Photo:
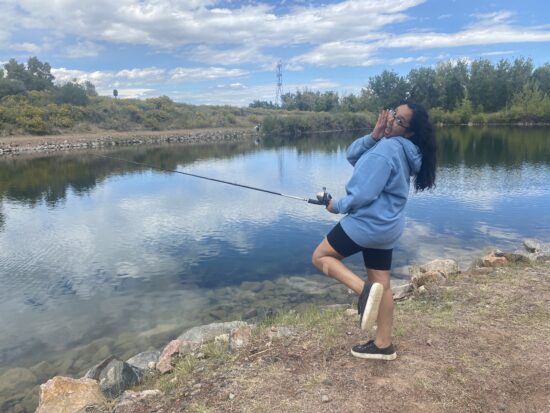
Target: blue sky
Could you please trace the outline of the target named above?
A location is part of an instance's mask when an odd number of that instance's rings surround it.
[[[335,90],[342,94],[358,93],[370,77],[388,69],[404,75],[415,67],[436,65],[441,62],[460,58],[470,60],[484,58],[494,61],[519,57],[532,58],[536,66],[550,62],[550,5],[544,0],[511,1],[431,0],[354,0],[343,1],[267,0],[250,1],[242,0],[117,0],[0,0],[0,63],[13,57],[24,63],[30,55],[49,62],[57,81],[62,82],[76,78],[80,81],[91,80],[100,94],[110,95],[115,87],[121,96],[143,98],[166,95],[177,101],[195,104],[225,104],[245,106],[254,100],[274,101],[276,88],[276,62],[283,61],[283,86],[285,93],[307,88],[311,90]]]

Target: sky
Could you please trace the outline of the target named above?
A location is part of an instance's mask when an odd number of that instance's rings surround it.
[[[543,0],[499,1],[467,0],[329,0],[325,1],[287,0],[47,0],[0,0],[0,64],[12,58],[24,63],[32,55],[50,64],[57,83],[61,83],[75,79],[92,81],[100,95],[112,95],[113,89],[118,89],[119,97],[143,99],[163,95],[182,103],[246,106],[254,100],[275,101],[277,86],[276,66],[281,61],[283,93],[299,90],[336,91],[342,95],[359,93],[371,77],[387,69],[405,76],[412,68],[434,66],[445,61],[488,59],[495,62],[501,59],[531,58],[536,67],[550,61],[550,4]]]

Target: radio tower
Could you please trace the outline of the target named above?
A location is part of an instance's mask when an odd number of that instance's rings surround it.
[[[282,72],[282,62],[283,61],[279,60],[276,67],[277,83],[276,95],[275,104],[281,107],[282,107],[283,104],[282,99],[283,93]]]

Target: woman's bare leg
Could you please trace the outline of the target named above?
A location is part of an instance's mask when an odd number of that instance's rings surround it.
[[[312,256],[312,262],[315,267],[326,275],[337,280],[352,290],[359,296],[364,288],[365,282],[342,263],[343,257],[331,247],[326,238],[318,245]],[[384,287],[384,291],[379,309],[377,321],[377,331],[375,343],[379,348],[385,348],[391,344],[391,340],[393,321],[393,308],[394,310],[393,296],[390,285],[390,271],[367,269],[369,283],[378,282]]]
[[[379,309],[377,321],[377,329],[375,343],[377,347],[384,348],[390,345],[392,341],[391,336],[392,336],[393,316],[394,305],[393,296],[390,284],[390,271],[381,270],[367,269],[369,282],[376,282],[382,284],[384,291]]]
[[[365,282],[342,263],[343,257],[335,250],[332,247],[325,238],[318,246],[314,252],[312,258],[312,262],[315,267],[326,275],[337,280],[352,290],[358,295],[362,292]]]

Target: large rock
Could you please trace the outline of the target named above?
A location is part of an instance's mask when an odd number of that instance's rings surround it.
[[[131,386],[138,384],[141,376],[127,363],[112,356],[111,356],[88,371],[84,377],[98,380],[101,391],[109,398],[116,398],[125,390]]]
[[[35,413],[71,413],[81,411],[108,411],[106,398],[101,391],[98,382],[92,379],[87,378],[75,379],[67,377],[56,376],[40,386],[40,393],[39,406]]]
[[[409,283],[407,283],[400,285],[396,286],[392,286],[393,298],[395,300],[400,300],[405,298],[408,297],[413,289],[413,285]]]
[[[159,390],[148,390],[137,392],[127,390],[123,393],[118,402],[113,409],[113,413],[133,413],[136,411],[145,411],[148,401],[162,396],[162,392]]]
[[[37,382],[37,377],[30,369],[20,368],[13,368],[5,371],[0,377],[0,400],[3,401],[12,397],[16,393],[22,392],[25,389],[30,388],[40,382]]]
[[[40,383],[35,375],[30,369],[20,368],[12,368],[4,371],[0,376],[0,412],[9,411],[24,411],[29,404],[28,398],[37,395],[38,393],[29,394],[30,390]],[[35,410],[38,400],[34,400],[32,408]]]
[[[411,283],[415,289],[425,285],[434,283],[437,284],[441,284],[446,281],[446,277],[441,273],[437,271],[432,271],[428,272],[420,272],[413,276],[411,280]]]
[[[201,345],[198,342],[176,339],[169,342],[163,350],[156,365],[156,369],[162,373],[166,373],[172,371],[174,367],[175,358],[185,354],[191,353]]]
[[[420,266],[420,271],[425,273],[430,272],[439,272],[442,276],[446,278],[459,272],[459,268],[457,262],[451,259],[437,259]]]
[[[411,283],[415,289],[430,283],[444,283],[448,277],[459,272],[458,265],[456,261],[449,259],[436,259],[418,267],[413,267],[411,270]]]
[[[212,323],[207,325],[197,326],[190,329],[186,331],[176,339],[186,341],[192,342],[201,343],[205,341],[213,339],[217,336],[230,333],[234,329],[247,324],[246,322],[240,321],[230,321],[232,322],[218,323]]]
[[[530,239],[526,239],[522,242],[525,248],[528,252],[535,253],[541,250],[542,249],[542,245],[541,244],[538,240]]]
[[[136,367],[140,369],[145,370],[149,368],[150,363],[154,363],[156,364],[159,360],[160,355],[160,351],[147,351],[138,354],[130,358],[125,362],[130,365]]]
[[[239,349],[248,345],[252,337],[253,326],[249,325],[243,325],[231,331],[230,336],[229,343],[231,350],[235,350]]]

